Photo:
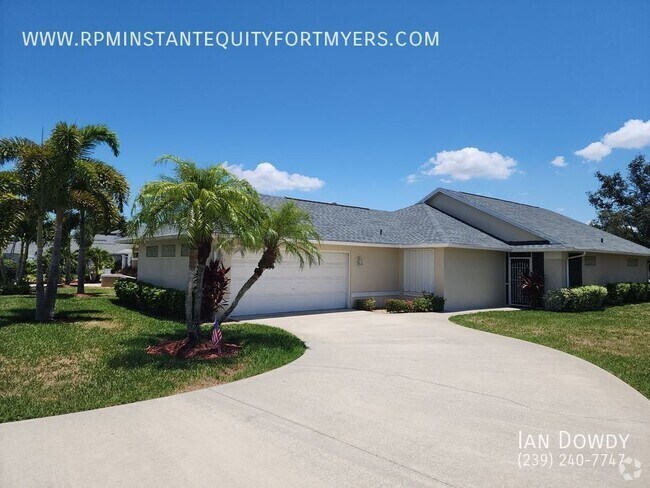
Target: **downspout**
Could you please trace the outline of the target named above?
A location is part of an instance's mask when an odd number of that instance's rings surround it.
[[[581,258],[585,256],[587,252],[582,252],[581,254],[573,256],[568,256],[566,266],[566,286],[569,287],[569,260],[577,258]]]

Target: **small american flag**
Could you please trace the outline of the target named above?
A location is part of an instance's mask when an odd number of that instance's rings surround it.
[[[212,342],[215,346],[219,346],[222,340],[222,333],[221,328],[219,323],[215,320],[212,331],[212,336],[211,338]]]

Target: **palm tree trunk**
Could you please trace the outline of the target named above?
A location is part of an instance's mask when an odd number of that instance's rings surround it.
[[[44,286],[43,267],[43,260],[44,234],[43,223],[44,215],[39,215],[37,223],[37,243],[36,266],[36,300],[35,321],[46,321],[47,312]]]
[[[239,291],[237,295],[228,308],[223,312],[217,316],[217,322],[221,323],[230,316],[238,304],[241,299],[245,294],[261,276],[263,272],[263,270],[259,268],[256,268],[253,274],[245,283]]]
[[[21,239],[21,243],[16,273],[15,280],[16,284],[20,283],[22,279],[23,269],[24,264],[23,260],[23,256],[26,251],[25,247],[25,243],[23,239]],[[29,246],[29,244],[27,244],[27,249]]]
[[[207,243],[203,243],[198,247],[197,268],[197,282],[193,306],[193,322],[198,326],[201,322],[201,313],[203,294],[203,284],[206,265],[211,250],[212,242]]]
[[[264,270],[273,268],[277,259],[278,251],[277,249],[271,249],[267,248],[264,251],[252,275],[245,283],[239,291],[237,295],[228,308],[218,316],[216,320],[220,323],[227,319],[234,310],[243,296],[262,275]]]
[[[79,233],[79,248],[78,253],[77,276],[77,294],[85,294],[85,249],[86,245],[85,238],[85,210],[80,210]]]
[[[61,210],[57,210],[55,217],[55,232],[52,249],[51,261],[48,276],[46,291],[46,305],[47,319],[54,320],[55,307],[58,288],[58,283],[60,275],[60,265],[64,212]]]
[[[0,284],[6,284],[8,280],[6,271],[4,263],[3,249],[0,249]]]
[[[194,321],[193,313],[194,309],[194,301],[196,292],[197,282],[198,248],[190,248],[189,253],[189,259],[188,278],[186,294],[185,309],[185,314],[188,340],[192,343],[197,342],[199,337],[199,327]]]

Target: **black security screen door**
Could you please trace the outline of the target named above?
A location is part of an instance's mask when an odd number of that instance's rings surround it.
[[[529,273],[531,264],[530,258],[510,258],[510,284],[511,304],[516,305],[530,305],[522,289],[523,280],[523,276]]]

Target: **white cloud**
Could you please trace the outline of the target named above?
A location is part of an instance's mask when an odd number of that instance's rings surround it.
[[[264,162],[257,165],[254,170],[245,170],[242,165],[230,165],[225,162],[223,166],[237,177],[245,179],[259,191],[272,193],[272,192],[296,190],[303,191],[311,191],[319,189],[325,185],[324,181],[318,178],[306,176],[296,173],[290,173],[277,169],[272,163]]]
[[[622,127],[615,131],[604,135],[601,140],[590,144],[584,148],[574,153],[588,160],[599,161],[612,152],[612,149],[618,148],[631,149],[640,149],[650,144],[650,120],[644,121],[637,119],[629,119]]]
[[[563,156],[557,156],[552,160],[550,164],[551,164],[558,167],[563,167],[567,166],[567,162],[566,164],[565,159]]]
[[[595,161],[599,161],[611,153],[611,148],[607,145],[601,142],[593,142],[584,148],[575,152],[575,154],[584,158],[588,160]]]
[[[448,176],[453,180],[466,181],[474,178],[493,179],[506,179],[514,173],[517,162],[513,159],[496,152],[488,153],[473,147],[467,147],[454,151],[443,151],[438,153],[420,168],[420,174],[427,175]]]
[[[406,177],[406,182],[410,184],[415,183],[420,179],[418,174],[411,174]]]

